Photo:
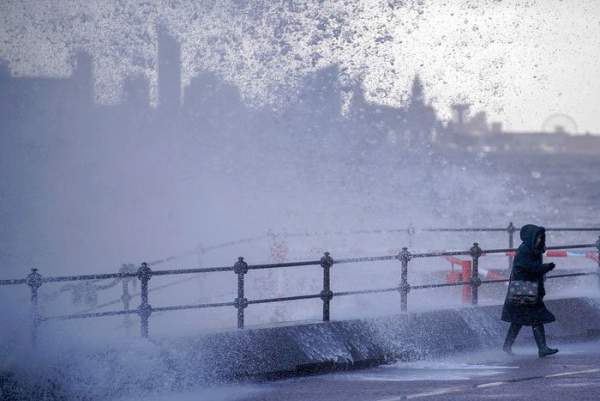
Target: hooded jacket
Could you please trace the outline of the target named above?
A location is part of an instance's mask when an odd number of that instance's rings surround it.
[[[551,270],[548,264],[543,264],[543,254],[546,250],[545,241],[545,227],[529,224],[522,227],[520,231],[520,236],[522,243],[519,247],[513,263],[512,280],[520,280],[538,282],[538,286],[541,298],[545,295],[544,280],[544,275]],[[540,246],[536,248],[535,241],[538,236],[542,236],[543,239]]]
[[[555,317],[545,306],[543,302],[543,297],[545,296],[544,279],[544,274],[551,270],[549,264],[543,264],[543,254],[545,251],[545,231],[544,227],[529,224],[522,227],[520,233],[522,243],[519,247],[513,263],[511,275],[511,280],[533,281],[538,283],[539,297],[538,303],[533,305],[526,305],[514,304],[506,300],[502,312],[502,320],[521,325],[535,325],[549,323],[555,321]],[[542,235],[542,240],[539,246],[535,247],[536,239]]]

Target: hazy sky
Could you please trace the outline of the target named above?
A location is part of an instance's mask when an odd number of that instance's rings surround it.
[[[491,120],[501,120],[508,128],[538,130],[547,116],[559,112],[573,116],[582,132],[600,132],[600,2],[594,0],[492,1],[405,1],[384,0],[283,2],[267,1],[205,1],[5,0],[0,4],[0,57],[8,61],[14,75],[69,75],[69,57],[75,49],[85,49],[93,54],[98,77],[96,88],[99,101],[110,102],[118,98],[121,79],[128,73],[142,73],[155,83],[156,23],[161,20],[180,39],[183,48],[184,84],[199,71],[208,69],[239,85],[249,102],[276,104],[283,101],[302,74],[332,63],[338,63],[349,83],[363,78],[371,100],[395,105],[402,99],[415,72],[421,74],[425,81],[428,95],[442,113],[447,113],[449,104],[457,100],[470,101],[476,110],[487,110]]]

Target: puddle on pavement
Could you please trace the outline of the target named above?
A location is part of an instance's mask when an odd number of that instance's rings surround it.
[[[425,360],[410,362],[400,362],[363,371],[338,373],[331,376],[335,379],[342,380],[389,381],[433,381],[456,380],[468,380],[481,377],[498,375],[514,369],[518,369],[522,363],[537,359],[537,349],[533,346],[520,346],[514,348],[516,355],[511,357],[498,350],[490,350],[472,353],[435,360]],[[559,355],[567,355],[584,354],[598,349],[598,341],[586,343],[572,344],[559,344]]]
[[[361,372],[343,373],[333,375],[336,379],[345,380],[388,381],[435,381],[458,380],[468,380],[479,377],[492,376],[500,374],[512,369],[518,369],[518,366],[509,366],[501,364],[477,363],[470,363],[461,361],[445,360],[439,361],[423,360],[425,361],[405,362],[401,362],[391,365],[383,366],[365,371]]]

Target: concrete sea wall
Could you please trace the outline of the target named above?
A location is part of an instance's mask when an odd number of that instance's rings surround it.
[[[500,347],[508,324],[499,320],[501,305],[451,309],[364,319],[310,323],[254,328],[202,335],[195,338],[135,340],[88,349],[41,350],[24,357],[27,362],[3,367],[12,374],[0,374],[0,388],[4,394],[21,394],[16,399],[39,399],[41,393],[48,399],[102,399],[132,393],[179,390],[200,384],[246,379],[274,378],[300,374],[365,367],[400,360],[411,360],[477,350],[487,347]],[[584,340],[600,337],[600,300],[588,298],[571,298],[546,301],[547,306],[557,316],[557,321],[547,326],[548,337],[552,342]],[[524,330],[519,342],[532,341],[530,330]]]
[[[473,351],[487,347],[499,347],[503,340],[508,324],[500,320],[501,305],[493,305],[398,315],[367,319],[311,323],[290,326],[274,327],[227,332],[204,337],[157,344],[173,353],[172,360],[186,362],[179,368],[199,371],[204,379],[223,379],[253,376],[274,376],[322,370],[343,369],[379,364],[392,361],[419,359],[456,352]],[[600,301],[588,298],[572,298],[546,301],[547,306],[557,316],[557,322],[546,326],[550,342],[585,340],[600,336]],[[533,342],[531,331],[524,328],[518,342]]]

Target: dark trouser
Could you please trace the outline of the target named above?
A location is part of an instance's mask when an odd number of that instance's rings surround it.
[[[543,324],[532,325],[533,334],[537,345],[540,351],[547,349],[545,331]],[[504,350],[510,350],[522,326],[515,323],[511,323],[507,333],[504,345]]]

